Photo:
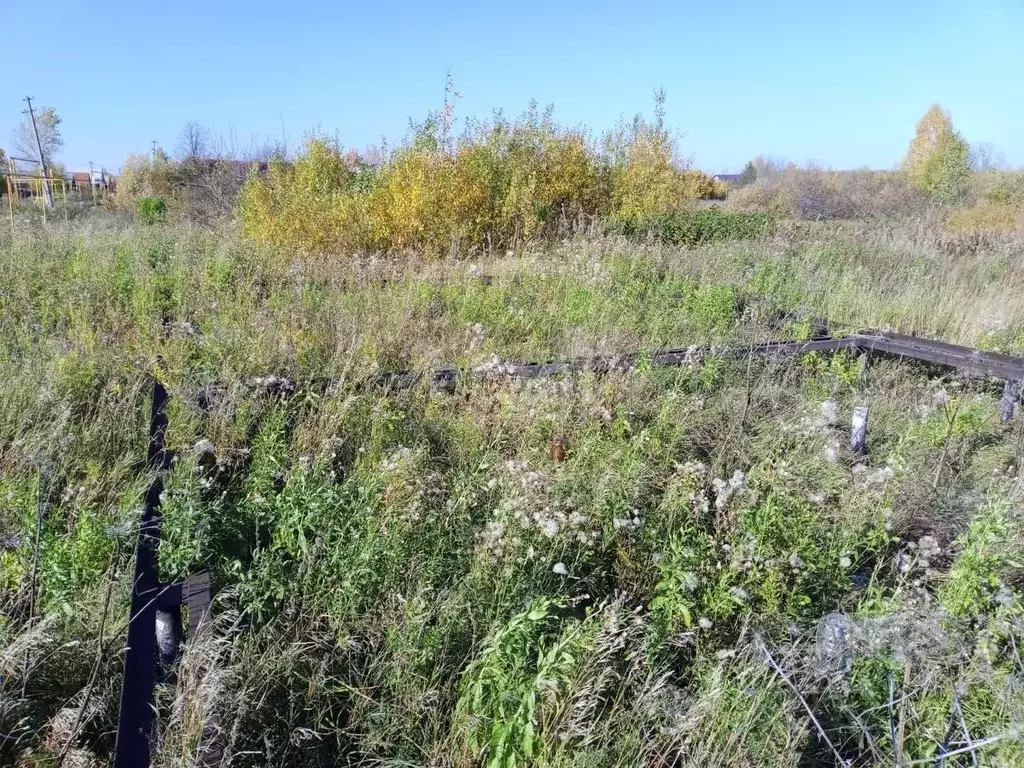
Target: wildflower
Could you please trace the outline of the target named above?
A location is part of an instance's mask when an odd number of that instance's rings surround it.
[[[623,529],[629,531],[635,530],[639,528],[642,522],[641,518],[638,516],[631,518],[613,518],[613,526],[615,530]]]
[[[701,629],[707,630],[713,628],[713,622],[705,617],[701,617],[698,621],[698,624]]]
[[[930,535],[924,535],[917,542],[917,547],[922,557],[928,559],[938,556],[942,551],[936,539]]]
[[[712,485],[715,491],[716,496],[715,505],[719,511],[724,510],[732,496],[746,488],[746,478],[744,473],[740,470],[736,470],[730,479],[726,480],[717,478],[712,481]]]
[[[680,586],[684,591],[691,592],[697,589],[699,582],[697,574],[691,571],[686,571],[680,574]]]
[[[749,593],[741,587],[735,586],[730,588],[729,592],[731,596],[739,602],[746,602],[749,598]]]
[[[703,478],[707,472],[707,467],[705,464],[698,462],[688,462],[681,465],[676,464],[676,470],[685,476],[690,477]]]
[[[700,366],[703,356],[701,350],[696,346],[691,346],[686,351],[684,358],[684,365],[688,368],[692,368]]]
[[[198,455],[205,454],[215,454],[215,445],[208,439],[201,439],[192,446],[193,453]]]
[[[908,572],[911,567],[910,559],[906,557],[902,550],[898,553],[897,562],[897,571],[902,574]]]
[[[412,451],[406,447],[401,447],[381,462],[381,467],[382,471],[387,472],[393,471],[406,464],[412,461],[413,455]]]
[[[794,570],[798,570],[804,567],[805,563],[803,559],[796,553],[794,552],[791,556],[789,560],[790,565]]]
[[[490,521],[478,535],[479,540],[484,548],[490,550],[495,556],[500,555],[503,547],[502,539],[504,532],[504,526],[499,521]]]
[[[490,379],[497,378],[503,375],[514,373],[515,369],[510,363],[504,362],[496,355],[492,355],[487,361],[473,369],[473,373],[479,376]]]
[[[561,562],[556,562],[552,568],[552,572],[558,575],[564,576],[568,574],[565,564]]]
[[[994,598],[997,605],[1004,606],[1012,605],[1014,598],[1014,594],[1011,588],[1004,584],[999,589]]]
[[[825,448],[825,457],[826,461],[833,464],[838,462],[839,454],[839,443],[833,439]]]
[[[852,564],[852,559],[848,556],[844,555],[840,557],[839,563],[840,567],[846,569],[850,568]]]

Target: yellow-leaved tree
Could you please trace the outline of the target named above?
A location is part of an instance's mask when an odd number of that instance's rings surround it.
[[[912,185],[922,191],[937,202],[954,203],[964,199],[969,189],[971,173],[969,145],[955,130],[948,112],[936,104],[929,109],[917,124],[916,134],[910,145],[902,167]]]

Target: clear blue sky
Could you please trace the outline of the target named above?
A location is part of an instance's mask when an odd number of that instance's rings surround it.
[[[517,115],[531,99],[553,105],[559,121],[603,129],[641,110],[650,113],[654,88],[666,88],[668,123],[684,135],[683,150],[709,171],[736,170],[758,152],[840,168],[863,166],[890,167],[900,160],[919,117],[933,101],[945,106],[968,141],[992,143],[1014,165],[1024,165],[1024,0],[734,0],[691,2],[426,2],[399,0],[357,3],[265,0],[98,1],[52,0],[43,4],[4,2],[3,76],[0,80],[0,145],[8,147],[27,93],[61,113],[66,146],[61,158],[69,169],[86,167],[89,159],[115,170],[129,151],[148,151],[152,138],[173,151],[184,123],[197,120],[243,144],[285,135],[293,149],[310,130],[320,128],[353,148],[403,137],[408,121],[442,105],[445,72],[450,69],[459,93],[458,115],[487,116],[495,106]]]

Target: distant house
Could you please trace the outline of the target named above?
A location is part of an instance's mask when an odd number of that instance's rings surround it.
[[[73,172],[69,174],[70,186],[72,190],[78,190],[89,189],[91,185],[90,172]]]
[[[742,183],[743,178],[743,174],[718,174],[713,177],[715,180],[726,184],[737,185]]]
[[[108,189],[112,191],[113,182],[113,178],[102,169],[89,171],[76,171],[64,174],[64,178],[69,186],[69,190],[80,191],[84,191],[92,189]]]

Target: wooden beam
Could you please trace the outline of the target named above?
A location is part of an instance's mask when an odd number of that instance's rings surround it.
[[[155,655],[157,650],[156,633],[157,592],[159,588],[157,561],[157,547],[159,540],[159,513],[163,488],[163,474],[166,469],[165,437],[167,424],[166,406],[168,398],[166,390],[160,382],[154,382],[147,456],[147,465],[156,475],[146,492],[136,549],[128,632],[114,759],[114,768],[138,768],[148,766],[150,761],[150,735],[153,719],[153,696],[156,679]]]

